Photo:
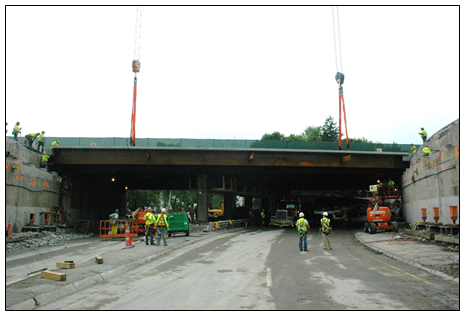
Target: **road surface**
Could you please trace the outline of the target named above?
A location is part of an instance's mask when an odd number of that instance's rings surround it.
[[[324,250],[322,240],[314,228],[314,232],[309,234],[309,252],[299,252],[297,232],[293,229],[269,228],[217,235],[186,247],[179,248],[147,264],[59,300],[36,308],[38,310],[455,310],[459,309],[459,285],[376,253],[359,244],[354,237],[354,229],[336,229],[332,236],[333,250]]]

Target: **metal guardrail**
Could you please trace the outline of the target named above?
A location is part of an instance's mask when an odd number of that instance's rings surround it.
[[[207,227],[204,231],[211,231],[215,230],[233,228],[234,226],[238,226],[241,222],[244,222],[248,220],[246,219],[239,219],[235,220],[227,220],[221,221],[209,222],[208,226]]]

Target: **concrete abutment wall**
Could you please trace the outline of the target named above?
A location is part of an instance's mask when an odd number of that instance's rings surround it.
[[[450,213],[450,207],[457,206],[458,218],[460,211],[460,204],[459,200],[460,192],[460,161],[459,152],[460,148],[459,135],[460,133],[459,118],[434,134],[420,147],[416,154],[411,158],[410,166],[404,173],[402,177],[403,213],[406,221],[413,225],[417,222],[423,222],[421,211],[422,208],[426,209],[427,215],[426,222],[434,222],[434,212],[433,208],[439,208],[439,218],[438,222],[444,224],[453,224]],[[426,144],[433,151],[427,156],[422,156],[422,150]],[[459,218],[455,221],[459,225]]]

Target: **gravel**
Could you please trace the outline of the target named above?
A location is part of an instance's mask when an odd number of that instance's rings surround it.
[[[40,248],[56,246],[63,245],[65,241],[90,237],[94,237],[94,233],[83,234],[85,233],[77,233],[72,230],[69,230],[57,228],[57,232],[40,232],[42,233],[28,232],[14,233],[11,235],[15,237],[24,236],[37,236],[37,237],[17,242],[11,243],[6,243],[6,253],[11,253],[26,252],[31,250],[35,250]]]

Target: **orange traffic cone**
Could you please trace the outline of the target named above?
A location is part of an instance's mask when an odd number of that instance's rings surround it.
[[[11,216],[9,216],[8,229],[8,236],[11,236]]]
[[[131,235],[129,229],[128,222],[126,222],[125,227],[126,246],[126,248],[130,248],[134,246],[132,244]]]

